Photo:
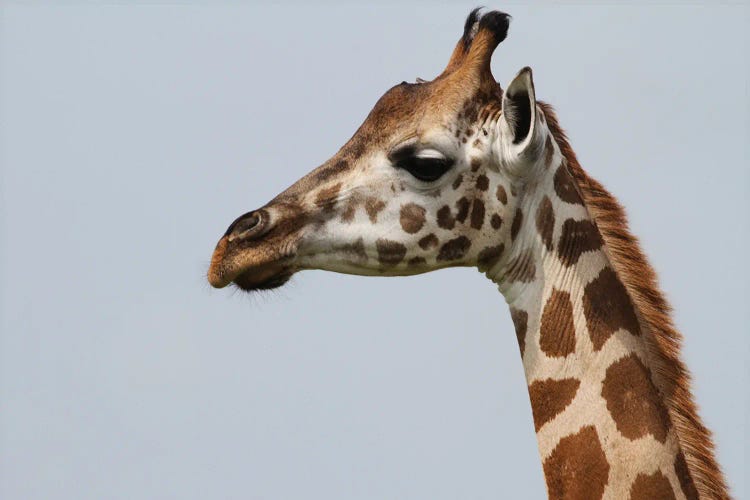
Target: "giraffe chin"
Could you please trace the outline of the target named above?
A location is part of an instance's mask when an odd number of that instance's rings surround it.
[[[283,269],[273,274],[264,273],[258,274],[257,270],[249,270],[242,273],[235,277],[232,283],[244,291],[249,292],[275,289],[280,287],[287,283],[293,274],[292,270]]]

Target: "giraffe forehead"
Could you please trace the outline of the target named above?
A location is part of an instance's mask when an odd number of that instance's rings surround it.
[[[360,149],[363,141],[375,146],[381,144],[393,135],[400,135],[407,131],[417,135],[421,132],[444,125],[459,122],[474,122],[482,116],[481,110],[487,107],[498,108],[502,94],[499,85],[492,89],[477,89],[454,79],[437,79],[430,82],[416,84],[404,83],[392,87],[378,100],[360,128],[347,146],[351,145],[355,151]]]

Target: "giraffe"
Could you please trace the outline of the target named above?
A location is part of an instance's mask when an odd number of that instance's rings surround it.
[[[710,433],[702,423],[690,393],[690,377],[679,356],[681,338],[670,319],[670,309],[616,199],[581,168],[551,106],[537,100],[531,68],[523,68],[503,91],[489,69],[493,51],[506,38],[511,17],[504,13],[473,10],[467,19],[462,34],[443,72],[433,80],[398,84],[382,96],[353,137],[331,158],[261,208],[242,215],[229,226],[215,248],[208,273],[210,285],[219,288],[232,284],[247,292],[280,287],[297,271],[315,269],[370,276],[408,276],[451,266],[475,267],[496,283],[509,306],[527,382],[537,440],[549,497],[571,499],[661,499],[730,498],[714,453]]]

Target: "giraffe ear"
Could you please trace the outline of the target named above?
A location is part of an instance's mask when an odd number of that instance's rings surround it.
[[[534,143],[537,121],[537,110],[534,86],[531,68],[525,67],[518,73],[505,90],[502,100],[502,115],[501,124],[504,134],[507,138],[507,146],[517,154],[528,150]]]

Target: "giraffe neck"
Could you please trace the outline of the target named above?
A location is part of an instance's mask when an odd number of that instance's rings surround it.
[[[643,322],[609,257],[605,244],[580,195],[578,189],[558,153],[558,163],[548,162],[549,175],[534,190],[522,189],[514,221],[520,220],[512,252],[487,273],[496,282],[508,302],[516,330],[531,401],[534,424],[550,498],[641,498],[697,498],[676,431],[671,424],[666,402],[654,383],[654,371]]]

